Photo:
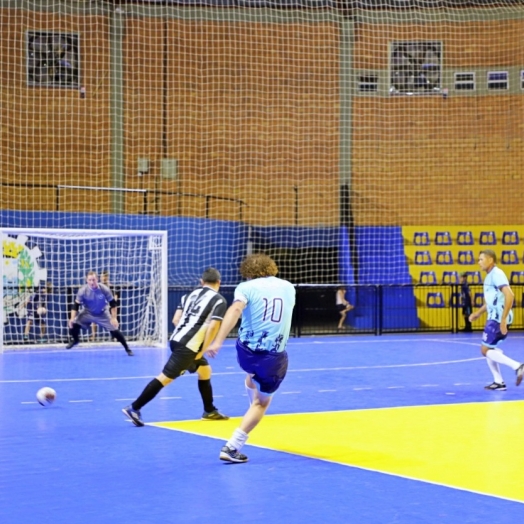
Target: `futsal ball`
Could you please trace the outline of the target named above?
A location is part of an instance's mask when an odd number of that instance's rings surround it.
[[[38,307],[37,312],[39,316],[44,316],[47,312],[46,308],[42,306],[40,307]]]
[[[44,387],[37,391],[36,398],[40,405],[45,406],[51,405],[55,401],[56,397],[56,391],[49,387]]]

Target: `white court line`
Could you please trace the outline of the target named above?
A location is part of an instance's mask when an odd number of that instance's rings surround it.
[[[38,402],[34,401],[22,401],[21,404],[38,404]]]
[[[168,400],[181,399],[184,397],[159,397],[160,400]]]
[[[299,391],[288,391],[286,392],[282,391],[281,394],[300,394],[303,392]]]
[[[427,362],[407,364],[396,364],[369,366],[352,366],[342,367],[320,368],[289,369],[287,373],[347,371],[364,370],[385,369],[419,367],[454,364],[472,362],[486,359],[484,357],[475,357],[475,358],[452,360],[447,361]],[[147,379],[153,378],[153,375],[147,376],[111,377],[99,377],[50,379],[33,379],[11,380],[0,380],[0,384],[7,384],[51,382],[72,382],[95,381],[109,381]],[[214,372],[212,376],[241,375],[245,375],[244,371],[237,371],[233,372]],[[179,378],[187,377],[189,375],[183,375]]]
[[[318,390],[319,393],[331,392],[335,392],[338,390],[334,389],[329,389],[327,390]]]

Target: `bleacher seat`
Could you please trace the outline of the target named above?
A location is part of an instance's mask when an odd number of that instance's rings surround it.
[[[425,285],[435,285],[437,284],[437,280],[436,275],[434,271],[421,271],[420,274],[419,283]]]
[[[443,294],[440,292],[428,292],[426,300],[426,304],[428,308],[441,308],[445,307],[445,304]]]
[[[524,284],[524,271],[512,271],[510,277],[510,284]]]
[[[430,241],[429,234],[428,232],[415,232],[414,234],[413,243],[414,245],[418,245],[423,246],[430,245]]]
[[[435,244],[438,245],[451,245],[452,241],[450,233],[446,231],[439,231],[441,232],[436,232],[435,237]]]
[[[474,244],[474,240],[473,235],[471,231],[459,231],[457,234],[457,244],[462,245],[472,245]]]
[[[501,263],[507,265],[512,265],[519,264],[519,259],[516,250],[503,250],[501,254]]]
[[[502,237],[502,244],[507,245],[518,245],[520,241],[518,232],[516,231],[504,231]]]
[[[432,261],[431,256],[429,251],[417,251],[415,252],[415,256],[414,263],[417,265],[432,265]]]
[[[462,306],[462,296],[460,292],[455,292],[451,294],[450,303],[450,307],[455,308],[461,308]]]
[[[468,271],[470,272],[466,272],[466,278],[468,283],[471,284],[482,284],[482,277],[480,271]]]
[[[444,271],[443,273],[442,284],[459,284],[459,275],[457,271]]]
[[[453,264],[453,259],[451,251],[437,251],[436,256],[436,264],[443,265],[449,265]]]
[[[475,263],[475,258],[472,250],[466,250],[464,251],[459,251],[458,253],[457,260],[458,264],[463,265],[470,265]]]
[[[479,308],[483,306],[484,302],[484,294],[481,292],[477,292],[474,294],[473,301],[473,306],[477,308]]]
[[[496,245],[497,241],[496,239],[496,235],[494,231],[481,231],[479,239],[479,243],[482,245]]]

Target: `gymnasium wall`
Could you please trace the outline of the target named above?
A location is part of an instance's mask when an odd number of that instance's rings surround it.
[[[123,58],[125,65],[124,118],[125,188],[208,194],[237,198],[247,203],[243,219],[249,224],[272,225],[330,226],[339,224],[340,98],[340,25],[329,21],[272,23],[214,21],[129,17],[125,23]],[[524,96],[516,94],[455,97],[353,97],[351,104],[351,190],[355,222],[360,225],[429,225],[471,223],[523,223],[524,212],[516,186],[520,184],[524,152],[522,125]],[[2,189],[2,209],[55,210],[54,189],[29,189],[30,183],[111,186],[110,30],[108,16],[86,14],[80,16],[4,8],[0,10],[0,94],[3,111],[0,168],[2,182],[19,185]],[[433,39],[443,41],[446,67],[517,66],[524,64],[524,53],[523,20],[496,20],[471,23],[393,24],[359,23],[354,25],[352,69],[387,69],[388,42],[395,39]],[[25,85],[24,33],[28,28],[81,33],[82,77],[88,96],[81,100],[75,90],[30,88]],[[63,190],[61,211],[111,212],[111,194]],[[197,197],[162,197],[155,212],[161,215],[205,216],[206,201]],[[238,209],[226,201],[208,201],[210,217],[237,221]],[[178,158],[178,181],[159,177],[162,157]],[[143,196],[127,195],[125,213],[142,213]],[[144,156],[152,160],[149,175],[137,177],[136,158]],[[504,196],[504,206],[493,205],[494,179],[498,193]],[[169,72],[165,80],[161,71],[166,59]]]

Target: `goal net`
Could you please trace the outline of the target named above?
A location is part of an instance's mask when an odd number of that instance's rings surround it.
[[[68,318],[78,290],[85,283],[88,271],[95,271],[100,281],[109,287],[117,301],[120,329],[128,341],[143,345],[165,345],[167,334],[167,234],[161,231],[62,230],[42,229],[5,229],[0,229],[2,249],[1,280],[3,303],[2,347],[6,349],[19,347],[63,344],[68,341]],[[110,342],[109,333],[91,328],[83,334],[83,341],[89,343]]]
[[[457,282],[459,272],[477,273],[476,259],[483,231],[495,231],[497,255],[502,256],[501,237],[509,230],[524,238],[521,190],[524,143],[521,120],[524,109],[524,12],[521,0],[341,0],[194,0],[77,2],[61,0],[0,0],[0,33],[2,125],[1,183],[1,227],[167,230],[170,239],[168,286],[193,287],[207,265],[220,269],[224,285],[237,285],[239,262],[247,252],[263,251],[275,257],[281,276],[297,284],[334,286],[324,293],[330,320],[336,330],[335,288],[344,283],[349,301],[356,306],[346,317],[353,327],[372,325],[376,304],[384,304],[384,318],[391,318],[390,303],[404,318],[409,307],[412,322],[391,324],[392,329],[418,328],[421,309],[433,307],[448,318],[451,297],[446,294],[434,301],[426,289],[416,296],[409,286],[400,304],[398,287],[382,300],[374,286]],[[469,231],[474,241],[472,262],[460,263],[457,233]],[[523,251],[511,246],[512,270],[524,281]],[[448,233],[452,243],[444,249],[434,243],[438,233]],[[425,250],[413,243],[418,233],[430,242]],[[318,303],[317,289],[311,289],[310,302]]]

